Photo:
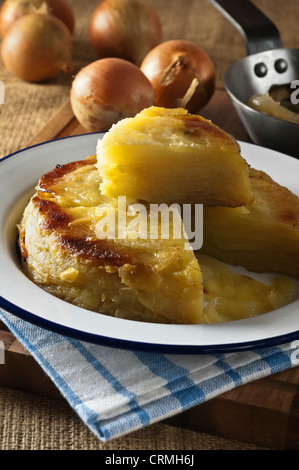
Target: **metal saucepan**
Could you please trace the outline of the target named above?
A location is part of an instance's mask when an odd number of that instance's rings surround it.
[[[238,30],[243,37],[248,55],[231,66],[227,71],[224,78],[224,86],[242,122],[253,142],[262,146],[277,150],[294,157],[299,158],[299,124],[282,120],[263,113],[254,109],[247,105],[249,98],[256,93],[264,96],[273,85],[280,85],[287,84],[299,79],[299,49],[287,49],[283,48],[280,35],[275,25],[254,5],[248,0],[209,0]]]

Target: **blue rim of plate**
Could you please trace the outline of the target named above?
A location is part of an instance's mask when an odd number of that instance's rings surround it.
[[[299,330],[268,338],[243,342],[237,342],[224,344],[194,345],[161,344],[115,338],[86,332],[82,331],[47,320],[36,315],[18,306],[1,296],[0,297],[0,308],[9,313],[33,325],[43,328],[48,331],[76,339],[80,341],[84,341],[104,346],[126,350],[151,352],[167,354],[214,354],[238,352],[271,347],[294,341],[299,339]],[[5,156],[0,159],[0,163],[21,153],[40,146],[63,140],[94,135],[103,135],[105,132],[92,132],[52,139],[18,150]]]
[[[244,351],[271,347],[294,341],[299,339],[299,330],[288,334],[266,339],[243,343],[237,343],[221,345],[177,345],[169,344],[165,345],[161,344],[132,341],[113,338],[76,330],[41,318],[13,304],[0,296],[0,307],[4,310],[30,323],[45,329],[64,336],[71,337],[80,341],[84,341],[104,346],[121,349],[136,351],[152,352],[168,354],[213,354],[239,352]]]

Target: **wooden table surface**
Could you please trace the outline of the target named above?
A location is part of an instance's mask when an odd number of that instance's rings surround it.
[[[170,420],[171,424],[203,432],[215,433],[227,438],[238,439],[264,446],[275,446],[279,448],[289,448],[299,444],[299,423],[296,419],[299,413],[299,367],[289,371],[278,374],[270,378],[262,379],[230,391],[202,405],[196,407]],[[0,340],[4,341],[6,358],[5,363],[1,368],[0,385],[60,398],[60,394],[19,341],[0,322]],[[220,81],[217,86],[214,97],[201,113],[232,133],[239,140],[249,140],[247,135],[237,116]],[[85,133],[85,131],[73,115],[70,103],[66,102],[29,143],[31,145],[57,138]]]
[[[276,449],[299,448],[299,371],[297,368],[274,376],[251,383],[226,393],[171,420],[171,424],[202,432],[208,432],[231,439],[236,439]],[[151,0],[162,20],[165,39],[182,38],[195,42],[207,51],[215,63],[217,72],[217,85],[215,93],[209,104],[200,113],[210,119],[239,140],[250,141],[248,136],[233,108],[222,84],[222,78],[227,68],[234,62],[245,55],[245,48],[239,33],[205,0],[178,0],[170,1]],[[7,97],[7,104],[0,109],[0,156],[30,145],[63,136],[79,134],[85,132],[73,115],[69,100],[69,83],[64,80],[56,82],[48,87],[51,104],[43,114],[43,108],[39,108],[45,88],[23,83],[10,76],[2,65],[1,71],[7,90],[12,90],[11,95]],[[0,339],[5,343],[5,364],[0,367],[0,385],[54,397],[60,396],[57,390],[34,360],[3,324],[0,324]],[[285,47],[299,47],[299,37],[296,20],[299,16],[299,0],[255,0],[254,3],[270,16],[279,28]],[[86,61],[92,60],[93,56],[89,48],[85,56],[78,46],[77,69]],[[26,96],[28,96],[27,111],[20,112],[20,99],[22,102],[22,109],[26,109]],[[12,111],[15,117],[15,126],[10,128]],[[97,2],[93,1],[88,5],[91,12]],[[79,25],[81,33],[84,18],[80,17]],[[26,119],[26,113],[31,111],[31,118]],[[74,5],[79,9],[78,2],[74,1]]]

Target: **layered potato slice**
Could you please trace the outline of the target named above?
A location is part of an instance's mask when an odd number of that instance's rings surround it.
[[[189,114],[185,109],[169,109],[157,107],[151,107],[142,111],[133,118],[126,118],[113,125],[103,138],[98,141],[97,150],[98,168],[102,178],[101,189],[102,193],[110,197],[125,195],[134,199],[154,203],[203,204],[211,206],[220,205],[237,207],[246,204],[252,200],[247,163],[240,154],[239,145],[231,136],[203,117]]]
[[[279,273],[299,279],[299,198],[286,188],[278,184],[268,175],[262,171],[250,167],[250,182],[254,199],[252,204],[236,208],[220,207],[203,207],[203,243],[202,252],[206,253],[232,265],[240,265],[251,271],[260,272]]]
[[[133,231],[127,230],[113,238],[109,236],[110,232],[108,214],[116,215],[115,220],[128,213],[127,225],[134,223],[136,211],[125,208],[123,214],[119,212],[119,201],[102,195],[99,190],[100,178],[96,165],[96,155],[83,160],[59,166],[41,177],[35,192],[27,206],[18,227],[19,231],[19,249],[23,268],[28,277],[47,292],[75,305],[92,311],[123,318],[151,322],[176,323],[201,323],[203,316],[203,298],[202,277],[198,262],[185,237],[175,238],[171,237],[171,230],[169,238],[146,239]]]

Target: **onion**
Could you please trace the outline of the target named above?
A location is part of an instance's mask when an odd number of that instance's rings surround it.
[[[192,43],[182,40],[170,40],[158,45],[149,52],[144,59],[140,67],[143,72],[148,78],[152,84],[155,92],[155,102],[156,106],[171,108],[180,107],[187,109],[190,113],[194,113],[200,110],[210,99],[214,93],[215,85],[215,71],[214,64],[206,53],[199,47]]]
[[[95,61],[89,64],[80,70],[74,79],[72,84],[70,96],[73,111],[80,124],[88,131],[94,132],[101,131],[107,131],[111,126],[122,118],[134,116],[143,109],[154,104],[154,92],[151,84],[141,71],[138,66],[128,61],[118,58],[103,58]]]
[[[142,0],[102,0],[98,5],[94,11],[90,21],[89,28],[90,41],[99,58],[110,57],[118,57],[132,62],[139,66],[146,54],[161,41],[162,35],[162,29],[160,19],[158,14],[151,5]]]
[[[30,13],[38,13],[51,14],[61,20],[69,29],[72,34],[74,30],[75,20],[72,8],[66,0],[5,0],[0,11],[0,34],[3,38],[10,26],[20,17]]]
[[[1,48],[1,54],[4,64],[11,73],[26,81],[35,82],[41,82],[55,77],[62,73],[69,73],[73,70],[72,59],[72,36],[69,30],[62,21],[51,15],[31,13],[20,18],[10,27],[2,41]]]

